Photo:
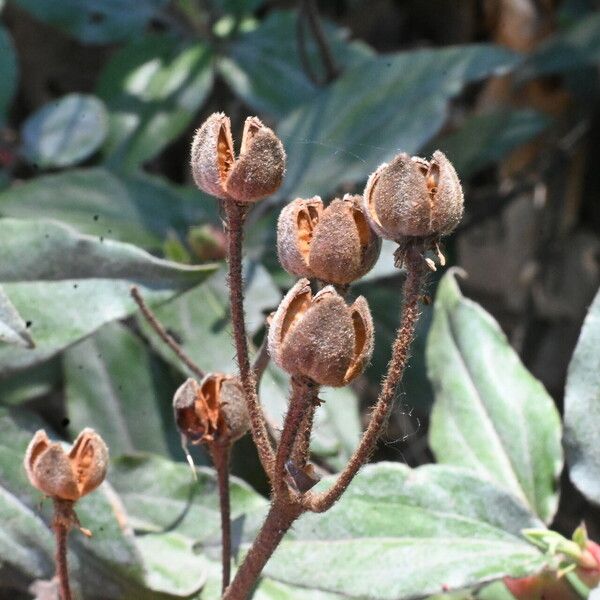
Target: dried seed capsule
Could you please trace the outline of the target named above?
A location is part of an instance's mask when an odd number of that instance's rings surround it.
[[[192,144],[191,157],[192,172],[196,185],[205,192],[223,200],[233,200],[243,203],[253,202],[273,193],[280,187],[285,170],[285,152],[282,144],[272,130],[267,127],[256,117],[248,117],[245,122],[239,157],[235,157],[230,119],[222,113],[213,113],[197,131]]]
[[[383,237],[403,243],[408,238],[437,238],[451,232],[461,220],[463,212],[463,195],[461,185],[453,165],[441,151],[435,151],[430,161],[400,153],[391,163],[381,165],[370,177],[364,193],[364,203],[365,211],[374,230]]]
[[[337,285],[346,285],[365,275],[373,266],[378,258],[382,242],[371,230],[360,204],[360,196],[346,195],[342,200],[334,199],[327,208],[323,208],[323,203],[319,197],[314,197],[308,200],[296,199],[282,210],[278,223],[278,253],[281,264],[288,272],[299,277],[317,278],[323,281]]]
[[[31,484],[47,495],[62,500],[75,501],[97,488],[105,478],[108,465],[108,448],[100,436],[91,429],[87,428],[80,433],[68,455],[59,443],[51,442],[43,430],[38,430],[34,436],[27,449],[24,461],[24,465]]]
[[[332,286],[327,286],[313,297],[308,280],[302,278],[288,293],[279,306],[273,318],[269,331],[269,352],[275,363],[292,375],[307,377],[320,384],[337,387],[345,385],[362,373],[371,356],[373,348],[373,324],[366,300],[360,296],[350,307]]]
[[[176,423],[181,433],[191,442],[195,444],[201,444],[213,442],[232,442],[240,438],[248,431],[249,421],[243,391],[239,380],[231,376],[218,373],[207,374],[200,384],[190,378],[175,392],[173,403]]]

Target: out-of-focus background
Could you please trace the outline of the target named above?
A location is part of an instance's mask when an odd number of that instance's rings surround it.
[[[258,205],[249,217],[247,259],[249,325],[257,347],[264,333],[264,316],[274,309],[292,280],[276,263],[274,224],[282,202],[319,193],[326,201],[346,192],[361,191],[370,172],[400,151],[427,156],[438,147],[454,162],[465,191],[465,219],[444,246],[449,264],[463,268],[462,293],[483,305],[499,322],[517,353],[562,409],[566,372],[586,311],[600,282],[600,19],[597,0],[337,0],[331,1],[193,0],[0,0],[0,281],[9,305],[0,295],[0,318],[8,305],[21,316],[0,337],[15,343],[0,346],[0,403],[21,415],[35,415],[67,439],[87,424],[104,434],[113,452],[150,451],[183,460],[170,416],[170,400],[185,371],[138,317],[126,291],[137,282],[168,328],[204,369],[234,370],[222,268],[203,283],[205,273],[180,267],[224,261],[224,240],[217,203],[191,187],[189,148],[194,129],[214,110],[230,114],[238,141],[245,116],[256,114],[279,134],[288,152],[288,176],[276,196]],[[367,296],[377,326],[374,362],[351,390],[323,393],[327,401],[313,443],[323,469],[335,472],[343,463],[378,391],[397,323],[401,277],[392,265],[390,245],[384,245],[384,257],[353,293]],[[425,307],[410,365],[390,425],[374,457],[417,465],[432,461],[426,434],[433,393],[427,378],[424,349],[433,309]],[[555,527],[568,534],[584,516],[593,536],[600,537],[600,518],[566,479]],[[249,439],[236,452],[234,471],[261,491],[267,490]],[[285,385],[280,372],[269,369],[261,391],[274,422],[285,409]],[[435,296],[437,273],[427,292]]]

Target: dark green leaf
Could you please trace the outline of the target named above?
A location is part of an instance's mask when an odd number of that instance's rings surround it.
[[[519,535],[522,528],[541,525],[520,503],[505,491],[465,470],[431,464],[413,471],[397,463],[381,463],[363,468],[340,500],[327,513],[304,515],[284,540],[267,565],[265,575],[295,585],[340,593],[354,598],[366,596],[373,600],[393,600],[419,597],[445,590],[459,589],[508,575],[521,576],[537,570],[544,565],[545,557]],[[332,483],[326,480],[319,485],[320,490]]]
[[[75,529],[69,536],[69,569],[72,586],[86,598],[102,598],[108,600],[149,600],[187,596],[200,588],[206,576],[201,569],[182,569],[176,581],[156,581],[161,572],[151,571],[152,563],[148,563],[146,549],[140,550],[136,540],[128,530],[123,530],[119,523],[127,518],[119,499],[107,484],[77,503],[77,513],[83,525],[94,533],[89,540]],[[0,589],[15,587],[25,592],[29,583],[35,579],[49,579],[54,575],[53,552],[54,544],[51,529],[51,502],[45,502],[40,511],[41,494],[30,485],[26,478],[22,463],[25,449],[32,435],[26,430],[34,424],[28,419],[27,428],[21,428],[27,417],[21,417],[17,422],[4,411],[0,416],[0,514],[3,524],[3,534],[0,538],[0,567],[4,575],[0,580]],[[165,563],[182,554],[163,553]],[[168,596],[157,595],[157,591],[169,592]]]
[[[170,232],[184,239],[188,228],[197,223],[216,220],[216,202],[195,189],[178,187],[159,178],[143,174],[120,176],[101,168],[74,170],[54,175],[39,177],[0,193],[0,215],[30,219],[48,218],[63,221],[74,226],[81,232],[132,243],[154,251],[161,249],[165,240]]]
[[[70,94],[58,100],[50,103],[28,117],[23,126],[22,133],[22,151],[28,160],[41,168],[66,167],[82,162],[96,152],[105,140],[108,129],[108,118],[106,110],[102,102],[93,96],[78,94]]]
[[[574,353],[569,366],[565,395],[565,445],[571,480],[582,493],[592,502],[600,505],[600,443],[598,432],[600,417],[600,292],[598,292],[588,312]]]
[[[462,178],[467,178],[481,169],[502,159],[511,151],[530,140],[548,127],[550,120],[541,113],[533,110],[517,110],[496,112],[468,117],[457,131],[435,141],[435,148],[431,147],[431,151],[438,148],[444,152],[453,163],[457,171]]]
[[[7,344],[11,344],[23,347],[30,348],[34,347],[34,342],[29,333],[26,322],[20,315],[13,305],[8,297],[0,285],[0,342]]]
[[[228,56],[221,59],[218,64],[221,73],[235,93],[256,111],[268,113],[276,117],[282,117],[294,108],[314,97],[320,88],[308,78],[300,58],[297,37],[297,11],[272,11],[255,30],[244,34],[232,44]],[[372,52],[366,45],[356,42],[348,43],[348,32],[328,23],[324,29],[329,41],[333,55],[339,67],[348,67],[372,56]],[[322,75],[323,70],[318,49],[310,32],[305,32],[307,57],[313,70]]]
[[[147,23],[167,4],[168,0],[137,0],[133,3],[129,0],[62,0],[58,2],[54,0],[14,0],[22,7],[28,11],[36,18],[57,28],[87,44],[106,44],[132,38],[140,34],[145,28]]]
[[[17,64],[15,51],[9,33],[4,27],[0,25],[0,81],[2,81],[0,88],[0,126],[5,125],[6,113],[16,92],[17,82]]]
[[[288,173],[278,197],[283,198],[316,194],[327,195],[343,184],[351,184],[361,182],[381,163],[392,158],[399,150],[414,154],[435,135],[445,120],[448,101],[462,90],[466,84],[490,75],[508,71],[519,62],[518,56],[500,47],[487,45],[472,45],[459,47],[410,51],[366,60],[349,69],[332,85],[280,123],[278,131],[288,151]]]
[[[132,284],[137,283],[150,301],[159,302],[172,298],[176,293],[198,284],[214,271],[214,266],[188,267],[155,258],[135,246],[80,234],[68,227],[52,221],[22,221],[3,218],[0,222],[0,255],[4,257],[0,267],[0,280],[6,293],[23,318],[31,323],[29,330],[37,345],[35,350],[16,350],[12,348],[0,348],[0,376],[6,376],[15,371],[42,362],[64,348],[92,333],[105,323],[122,318],[133,312],[136,306],[128,293]]]
[[[98,95],[105,101],[110,113],[109,137],[105,152],[110,163],[119,169],[130,171],[161,152],[166,146],[180,135],[190,123],[211,89],[213,80],[212,65],[212,52],[200,42],[185,47],[175,38],[164,36],[149,36],[133,42],[119,51],[101,74],[97,89]]]
[[[125,327],[118,323],[111,323],[103,327],[92,336],[68,349],[64,355],[65,389],[68,415],[70,420],[70,431],[75,435],[86,426],[90,426],[100,433],[109,446],[113,455],[143,451],[153,452],[164,455],[175,449],[181,455],[179,440],[173,420],[171,400],[176,383],[169,378],[164,367],[149,353],[145,344]]]
[[[595,13],[584,17],[566,30],[555,35],[539,46],[528,58],[519,74],[522,78],[528,78],[550,73],[560,73],[593,66],[600,62],[600,13]]]
[[[439,462],[467,467],[505,487],[546,522],[551,520],[556,510],[558,501],[557,480],[563,465],[560,417],[552,399],[540,383],[524,367],[495,320],[477,304],[463,297],[458,287],[454,272],[450,271],[442,279],[439,285],[435,303],[434,317],[427,344],[428,371],[435,390],[435,403],[431,414],[430,431],[430,444]]]

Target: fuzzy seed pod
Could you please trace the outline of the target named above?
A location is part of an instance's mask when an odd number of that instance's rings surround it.
[[[282,144],[272,130],[268,128],[256,117],[248,117],[245,122],[239,157],[235,157],[230,119],[222,113],[213,113],[196,132],[191,148],[191,162],[193,178],[197,186],[205,192],[223,200],[234,200],[241,203],[250,203],[274,193],[280,187],[285,170],[285,152]]]
[[[317,196],[307,200],[297,199],[286,206],[279,216],[277,244],[279,259],[283,267],[290,273],[299,277],[317,278],[325,282],[337,285],[347,285],[366,274],[376,262],[381,248],[381,241],[371,230],[360,203],[360,196],[345,195],[342,200],[334,199],[327,208],[323,208],[322,200]]]
[[[97,488],[105,478],[108,465],[108,448],[100,436],[93,429],[86,428],[79,435],[75,441],[68,455],[59,443],[50,441],[44,430],[38,430],[35,434],[27,449],[24,461],[24,466],[30,481],[32,485],[50,497],[61,500],[75,501]]]
[[[366,300],[360,296],[350,307],[332,286],[327,286],[313,297],[308,280],[302,278],[288,293],[279,306],[272,320],[268,336],[269,353],[274,362],[290,374],[309,378],[319,384],[337,387],[346,385],[361,373],[370,359],[373,348],[373,323]]]
[[[435,151],[430,161],[417,157],[411,157],[404,153],[397,156],[388,164],[381,165],[369,178],[364,194],[364,208],[372,227],[380,236],[399,242],[404,242],[408,238],[438,238],[451,232],[461,220],[463,212],[463,194],[460,182],[452,164],[441,151]]]
[[[203,444],[215,441],[221,443],[231,443],[243,436],[248,431],[249,421],[242,386],[237,378],[219,373],[212,373],[207,375],[199,385],[194,379],[187,379],[174,394],[173,404],[176,423],[181,433],[193,444]]]

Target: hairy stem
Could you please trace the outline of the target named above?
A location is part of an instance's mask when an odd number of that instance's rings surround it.
[[[280,494],[287,495],[288,490],[286,480],[286,463],[290,457],[297,437],[301,433],[300,428],[304,415],[310,410],[311,402],[315,386],[312,381],[304,378],[296,377],[292,377],[291,381],[292,391],[288,409],[278,447],[275,462],[275,467],[273,477],[274,490],[276,494]]]
[[[71,515],[72,508],[70,503],[66,507],[63,501],[54,500],[54,515],[53,526],[56,544],[55,551],[55,558],[56,576],[58,580],[61,600],[72,600],[72,596],[69,582],[67,556],[67,538],[70,528],[70,516],[65,519],[65,515]]]
[[[262,570],[288,530],[303,510],[298,504],[290,504],[275,500],[257,537],[230,585],[225,592],[222,600],[246,600],[251,592]]]
[[[185,364],[200,380],[204,378],[205,374],[203,370],[190,358],[176,341],[167,331],[153,312],[146,303],[136,285],[132,287],[130,291],[132,297],[138,306],[144,318],[165,344],[170,348],[183,364]]]
[[[241,380],[250,419],[251,431],[263,468],[270,479],[274,460],[274,454],[268,436],[265,418],[261,407],[256,388],[256,378],[249,360],[243,301],[242,251],[243,231],[243,225],[246,208],[228,200],[225,205],[228,228],[229,284],[229,290],[232,324],[237,358]]]
[[[310,437],[312,432],[314,417],[317,406],[318,388],[315,388],[313,399],[307,407],[299,426],[298,434],[295,440],[291,455],[290,460],[299,467],[305,466],[309,458],[310,450]]]
[[[229,586],[230,581],[231,567],[231,530],[230,507],[229,480],[229,462],[231,446],[228,444],[223,445],[212,443],[209,448],[214,466],[217,473],[221,521],[222,559],[222,592]]]
[[[393,347],[388,369],[378,400],[371,416],[369,424],[357,448],[346,466],[330,489],[319,495],[307,494],[303,502],[306,508],[315,512],[323,512],[329,509],[339,498],[346,489],[362,465],[367,462],[389,417],[397,387],[402,377],[409,354],[409,349],[413,339],[415,328],[419,315],[419,304],[421,288],[425,277],[426,267],[422,257],[413,249],[407,255],[405,262],[408,273],[404,288],[404,300],[400,324]]]

